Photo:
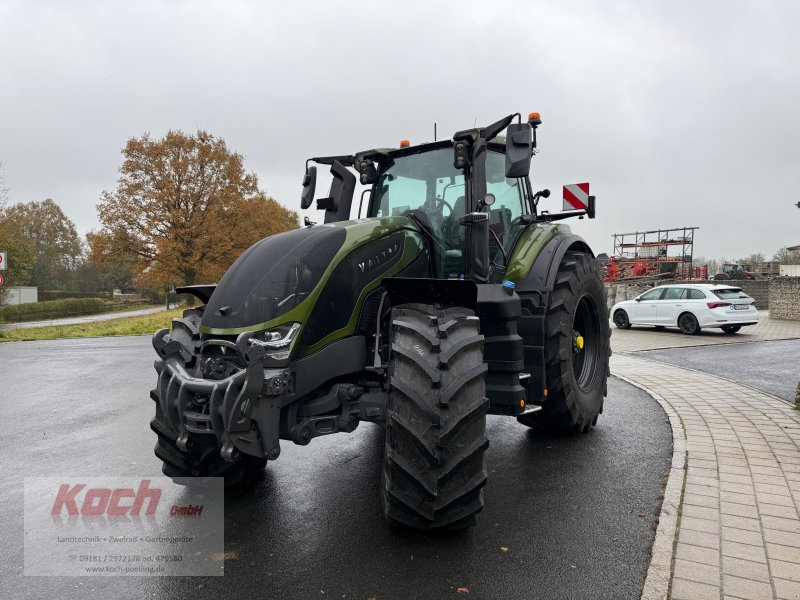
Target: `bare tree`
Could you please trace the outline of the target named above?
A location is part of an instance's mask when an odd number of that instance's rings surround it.
[[[787,247],[783,247],[776,252],[773,258],[773,260],[781,264],[786,265],[791,265],[800,264],[800,251],[790,251]]]

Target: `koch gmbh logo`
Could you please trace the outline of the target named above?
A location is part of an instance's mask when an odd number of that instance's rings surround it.
[[[64,510],[68,516],[100,516],[104,515],[113,516],[140,516],[144,507],[146,517],[155,514],[162,492],[160,488],[150,486],[151,480],[143,479],[136,490],[130,487],[116,488],[94,487],[89,489],[85,483],[60,485],[51,511],[51,516],[61,516]]]
[[[24,485],[24,575],[51,576],[183,576],[188,575],[221,576],[224,572],[224,478],[205,478],[180,485],[166,477],[25,477]]]

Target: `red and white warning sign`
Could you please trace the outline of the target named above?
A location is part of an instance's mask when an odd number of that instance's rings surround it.
[[[0,277],[0,286],[2,286],[4,281],[4,279],[1,274]]]
[[[589,182],[583,183],[563,185],[563,210],[584,210],[588,208],[589,198]]]
[[[0,251],[0,270],[5,270],[7,267],[7,256],[5,251]]]

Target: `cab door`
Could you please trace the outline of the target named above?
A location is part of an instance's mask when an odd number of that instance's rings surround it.
[[[658,324],[664,326],[676,325],[679,313],[684,309],[687,292],[686,288],[673,287],[667,288],[661,299],[657,303],[657,312],[656,319]]]
[[[629,317],[631,324],[655,324],[657,317],[657,304],[664,292],[666,288],[655,288],[640,295],[632,305],[628,309]]]

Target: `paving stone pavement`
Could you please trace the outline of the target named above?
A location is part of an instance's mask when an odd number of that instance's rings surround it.
[[[672,424],[675,451],[643,597],[683,600],[718,599],[800,598],[800,413],[784,401],[763,392],[721,378],[624,354],[616,354],[611,361],[612,373],[648,391],[665,409]]]
[[[697,335],[684,335],[676,329],[657,330],[652,327],[634,327],[628,330],[621,330],[612,325],[612,348],[614,352],[631,352],[661,348],[686,347],[770,340],[800,338],[800,321],[771,319],[767,311],[759,311],[759,323],[754,326],[743,327],[738,334],[730,335],[716,329],[704,329]]]

